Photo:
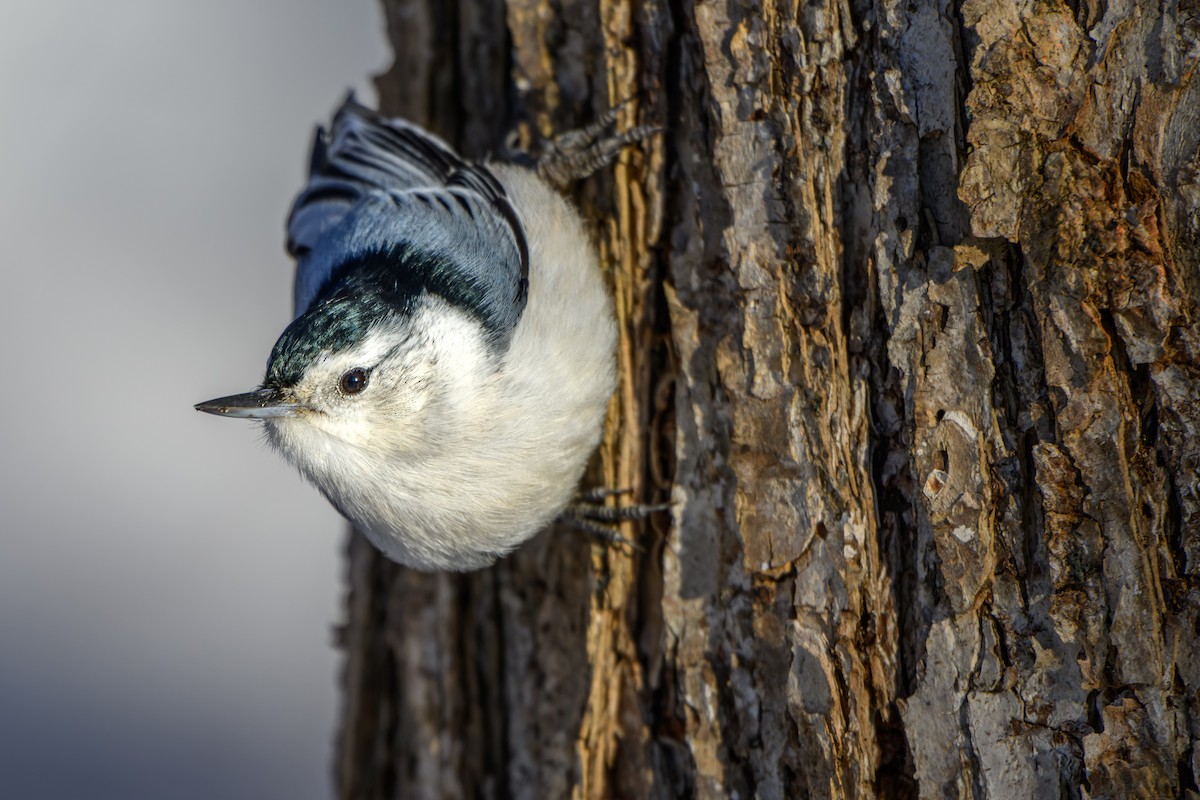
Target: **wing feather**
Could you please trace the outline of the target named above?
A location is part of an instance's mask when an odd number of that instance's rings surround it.
[[[298,316],[337,279],[339,267],[374,253],[388,253],[404,247],[426,251],[451,266],[465,283],[479,290],[485,299],[485,321],[505,335],[517,321],[527,296],[529,251],[522,221],[496,177],[485,165],[463,161],[445,141],[409,122],[383,116],[357,102],[351,94],[336,113],[329,133],[319,128],[314,138],[308,183],[295,200],[287,224],[287,249],[297,260],[295,303]]]

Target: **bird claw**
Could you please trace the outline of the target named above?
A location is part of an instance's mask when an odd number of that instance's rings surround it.
[[[564,190],[572,183],[587,177],[611,163],[625,146],[644,140],[663,130],[658,125],[643,125],[618,133],[613,133],[612,128],[620,111],[627,104],[621,103],[606,111],[590,125],[561,134],[548,143],[537,164],[537,170],[540,177],[560,190]]]
[[[601,487],[581,492],[575,501],[559,515],[559,521],[610,544],[626,545],[641,552],[641,547],[620,534],[616,528],[621,521],[644,519],[655,513],[672,509],[670,504],[610,506],[603,504],[607,498],[629,494],[631,490]]]

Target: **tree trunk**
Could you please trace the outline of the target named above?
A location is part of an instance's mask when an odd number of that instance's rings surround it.
[[[469,575],[422,575],[390,565],[358,536],[350,541],[344,720],[335,768],[342,797],[767,797],[1197,797],[1200,690],[1200,4],[1193,0],[1111,3],[1011,0],[762,3],[586,0],[384,0],[397,64],[379,83],[384,109],[425,123],[479,158],[515,129],[526,143],[581,125],[621,102],[620,126],[661,122],[665,132],[574,190],[608,265],[621,328],[621,379],[592,481],[675,502],[674,518],[626,530],[642,550],[601,545],[571,531],[550,530],[493,569]]]

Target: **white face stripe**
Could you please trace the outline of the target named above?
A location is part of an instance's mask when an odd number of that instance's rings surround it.
[[[373,450],[388,446],[401,452],[445,438],[445,427],[474,416],[472,410],[489,403],[479,395],[494,390],[492,377],[499,367],[498,355],[487,346],[481,321],[439,297],[428,295],[411,318],[395,317],[373,326],[359,343],[346,351],[326,353],[309,365],[294,389],[297,401],[314,413],[303,415],[305,423],[344,443]],[[347,396],[339,387],[342,377],[352,369],[368,370],[368,386],[361,392]]]
[[[408,332],[408,324],[400,320],[386,320],[372,326],[360,342],[348,350],[337,352],[325,352],[306,369],[299,384],[303,384],[334,372],[340,375],[352,368],[373,369],[403,348],[412,347],[414,343]]]

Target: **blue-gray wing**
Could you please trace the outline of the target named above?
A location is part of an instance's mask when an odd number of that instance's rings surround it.
[[[287,225],[287,249],[296,259],[295,310],[298,316],[331,284],[342,265],[407,248],[430,258],[406,259],[407,264],[436,264],[444,283],[448,269],[451,280],[462,284],[489,326],[504,334],[514,326],[525,304],[528,278],[528,248],[522,222],[495,176],[483,165],[464,162],[444,141],[411,123],[382,116],[356,102],[351,95],[335,114],[330,133],[318,128],[314,141],[308,184],[295,200]]]

